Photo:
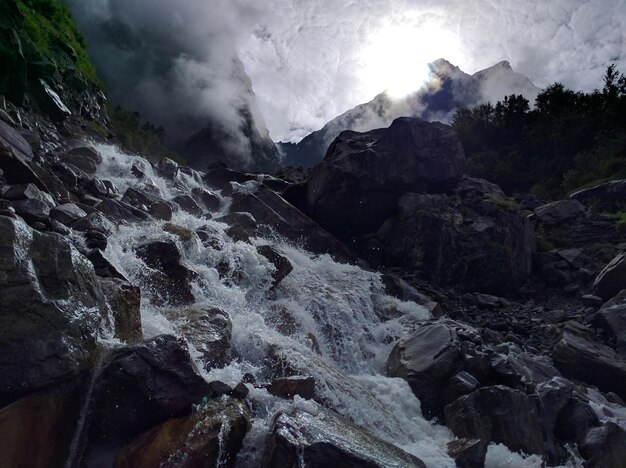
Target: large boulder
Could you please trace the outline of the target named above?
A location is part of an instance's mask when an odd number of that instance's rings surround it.
[[[626,289],[604,304],[596,314],[594,318],[594,325],[602,329],[606,334],[609,342],[622,356],[626,358]]]
[[[175,324],[179,333],[197,350],[204,365],[207,370],[217,367],[224,367],[231,359],[231,351],[230,342],[232,334],[232,325],[229,315],[224,311],[216,307],[189,306],[176,308],[165,312],[166,316]]]
[[[435,283],[469,291],[477,291],[492,294],[502,294],[515,290],[525,281],[532,268],[532,255],[535,248],[535,237],[531,223],[506,200],[482,191],[478,179],[474,179],[477,191],[457,190],[451,195],[435,194],[406,193],[399,198],[395,217],[390,218],[381,226],[372,242],[362,244],[359,250],[371,263],[397,267],[416,272],[423,278]]]
[[[571,221],[584,216],[586,209],[578,200],[560,200],[537,207],[534,211],[538,220],[547,225],[554,225],[562,223],[566,221]]]
[[[250,427],[250,412],[244,401],[233,399],[227,400],[214,400],[200,406],[189,416],[169,420],[163,424],[151,429],[137,437],[120,451],[116,457],[114,467],[119,468],[135,468],[172,467],[188,468],[197,467],[235,467],[236,456],[241,448],[244,438]]]
[[[13,467],[46,468],[52,466],[64,466],[68,459],[72,440],[86,383],[82,378],[58,385],[28,395],[0,410],[0,466]]]
[[[451,189],[459,182],[463,173],[465,156],[460,142],[452,128],[439,122],[431,123],[412,118],[401,118],[394,121],[389,128],[360,133],[349,131],[341,133],[330,147],[323,161],[315,169],[307,185],[305,200],[306,209],[313,218],[344,241],[356,236],[374,232],[395,210],[398,195],[405,192],[417,192],[438,193]]]
[[[449,379],[464,369],[462,349],[462,341],[473,335],[477,332],[470,327],[451,320],[441,320],[420,326],[415,332],[395,345],[387,361],[386,372],[388,376],[402,378],[408,382],[413,392],[420,400],[424,416],[432,417],[440,413],[444,403],[443,399],[445,386]]]
[[[112,314],[115,336],[121,340],[130,343],[134,343],[142,340],[143,336],[140,311],[141,299],[140,289],[127,281],[116,277],[104,277],[99,279],[100,286],[105,295]]]
[[[553,348],[552,357],[558,369],[565,375],[596,386],[604,392],[613,392],[622,398],[626,399],[626,359],[620,356],[612,349],[594,341],[589,332],[585,327],[575,322],[568,322],[559,340]]]
[[[619,467],[625,466],[626,456],[626,430],[614,422],[608,422],[602,426],[589,430],[584,439],[579,445],[580,452],[586,460],[585,467],[592,468]]]
[[[512,450],[526,453],[545,454],[545,447],[539,415],[536,405],[530,397],[521,391],[502,386],[482,387],[469,395],[465,396],[446,406],[445,411],[447,424],[456,436],[471,439],[480,439],[484,450],[490,442],[502,443]]]
[[[618,294],[621,290],[626,289],[626,253],[621,253],[616,256],[600,273],[596,278],[594,282],[594,288],[598,296],[605,300],[608,300]]]
[[[621,179],[608,182],[591,188],[578,191],[570,195],[570,198],[578,201],[599,211],[614,212],[626,210],[626,179]]]
[[[392,445],[379,439],[337,415],[325,409],[317,408],[312,412],[294,408],[286,412],[279,412],[274,418],[271,435],[266,450],[263,467],[277,468],[301,466],[324,467],[333,466],[355,468],[359,467],[378,468],[393,466],[412,467],[426,467],[422,461]]]
[[[96,340],[101,319],[106,306],[92,264],[74,248],[68,240],[57,234],[43,233],[31,230],[22,220],[0,216],[0,395],[17,394],[33,390],[75,375],[89,367],[96,347]]]
[[[265,229],[265,233],[269,234],[272,230],[291,241],[302,245],[311,252],[320,254],[327,253],[341,261],[351,261],[353,256],[346,247],[333,236],[296,208],[266,186],[258,182],[251,181],[242,186],[238,185],[234,187],[233,200],[230,208],[231,212],[246,212],[251,214],[259,225]]]
[[[181,255],[174,241],[167,240],[152,242],[139,246],[136,251],[138,257],[143,260],[150,270],[144,273],[144,282],[152,297],[153,302],[159,305],[168,304],[174,306],[187,305],[194,302],[191,282],[197,277],[197,273],[190,269],[183,263]]]
[[[93,394],[89,410],[89,425],[86,429],[84,455],[83,460],[88,467],[97,459],[101,464],[110,461],[103,466],[110,466],[116,451],[142,432],[171,418],[184,416],[190,413],[193,405],[201,402],[203,398],[210,394],[210,387],[199,374],[192,361],[184,341],[171,335],[162,335],[147,341],[137,346],[114,351],[112,355],[106,358],[94,384]]]

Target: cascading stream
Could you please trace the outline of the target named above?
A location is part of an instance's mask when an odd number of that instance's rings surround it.
[[[270,239],[252,239],[251,243],[235,242],[225,233],[226,224],[192,215],[181,210],[173,214],[172,224],[193,231],[206,226],[219,240],[222,250],[204,246],[196,236],[184,241],[163,229],[165,222],[132,223],[118,226],[109,239],[106,255],[117,268],[142,289],[141,317],[145,338],[164,333],[177,334],[176,326],[151,299],[151,290],[141,281],[146,265],[135,254],[135,247],[150,241],[169,239],[177,243],[185,263],[199,275],[192,285],[196,305],[218,307],[229,313],[233,328],[231,344],[235,358],[227,366],[203,374],[207,380],[220,380],[231,385],[238,384],[246,373],[251,373],[260,383],[272,378],[267,372],[269,358],[287,363],[291,368],[315,379],[317,393],[328,407],[384,439],[419,457],[430,466],[453,467],[454,463],[447,455],[447,443],[454,438],[445,427],[429,423],[422,417],[419,403],[404,380],[384,377],[384,365],[394,341],[407,333],[416,321],[428,318],[429,314],[425,308],[386,295],[379,275],[351,265],[339,264],[327,255],[314,255],[277,237]],[[142,158],[125,154],[111,145],[95,145],[103,158],[97,176],[111,180],[122,193],[129,187],[142,188],[148,187],[167,200],[202,185],[200,178],[180,173],[173,182],[157,176],[148,162]],[[316,404],[297,398],[292,402],[271,396],[267,391],[249,386],[254,418],[253,425],[238,459],[238,466],[253,466],[259,459],[261,445],[274,413],[295,404],[305,408]],[[293,271],[272,291],[273,264],[257,252],[256,246],[269,244],[292,262]],[[541,466],[539,457],[522,458],[500,446],[491,446],[487,460],[489,466]],[[395,319],[381,321],[376,311],[390,306],[400,312]],[[141,180],[130,175],[134,164],[146,175]],[[212,215],[217,217],[226,212],[230,200],[224,199],[220,210]],[[221,279],[217,267],[226,263],[230,267]],[[199,357],[191,344],[192,356]]]

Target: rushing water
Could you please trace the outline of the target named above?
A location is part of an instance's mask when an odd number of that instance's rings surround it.
[[[228,366],[203,374],[207,380],[220,380],[235,386],[249,372],[260,382],[269,380],[267,360],[270,354],[291,368],[316,378],[316,392],[327,406],[382,438],[421,458],[430,467],[453,467],[454,463],[446,454],[446,444],[454,438],[447,428],[430,423],[422,417],[419,403],[404,380],[384,377],[384,364],[395,340],[407,333],[417,321],[428,318],[428,310],[416,304],[400,301],[385,294],[379,275],[354,266],[337,263],[329,255],[314,255],[275,236],[270,239],[252,239],[252,243],[234,242],[224,233],[228,225],[179,211],[173,215],[172,224],[194,231],[205,226],[218,236],[222,250],[204,246],[196,236],[186,242],[163,230],[164,221],[119,225],[109,239],[106,255],[132,282],[140,285],[145,265],[134,253],[137,246],[148,241],[170,239],[177,242],[185,263],[199,274],[192,291],[198,305],[219,307],[228,313],[233,325],[232,344],[234,359]],[[129,187],[156,189],[166,201],[201,184],[200,178],[180,173],[175,181],[167,181],[157,176],[145,159],[121,153],[115,146],[95,145],[104,159],[98,170],[98,177],[111,180],[122,193]],[[296,397],[293,402],[279,399],[249,385],[253,409],[253,425],[238,459],[238,466],[254,466],[261,455],[263,441],[274,413],[295,404],[313,411],[315,404]],[[150,291],[142,286],[142,323],[145,338],[164,333],[176,333],[176,328],[150,300]],[[275,289],[271,291],[273,265],[256,251],[256,245],[270,244],[291,262],[293,270]],[[525,458],[496,445],[490,447],[487,460],[488,466],[541,466],[539,457]],[[384,321],[375,313],[384,307],[392,307],[401,312],[397,318]],[[147,176],[140,180],[131,175],[132,164],[139,166]],[[226,212],[231,200],[224,198],[219,212],[213,213],[214,218]],[[217,267],[225,262],[229,265],[229,273],[221,279]],[[199,357],[191,345],[192,356]]]

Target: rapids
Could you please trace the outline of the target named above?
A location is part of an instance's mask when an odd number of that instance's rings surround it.
[[[386,296],[379,274],[355,266],[337,263],[329,255],[315,255],[276,236],[252,239],[252,244],[234,241],[224,233],[228,225],[213,220],[228,211],[229,197],[223,197],[220,208],[210,220],[180,211],[174,213],[171,223],[193,231],[205,226],[219,238],[222,250],[203,246],[197,236],[185,241],[163,230],[164,221],[156,221],[119,225],[110,237],[105,255],[119,270],[142,289],[141,317],[145,338],[165,333],[176,334],[176,328],[152,302],[150,289],[142,284],[141,273],[146,267],[135,253],[135,247],[147,241],[171,239],[177,243],[187,265],[199,274],[192,288],[196,304],[220,307],[229,314],[233,327],[232,341],[233,361],[225,367],[201,373],[208,380],[220,380],[231,385],[239,383],[245,374],[252,374],[258,382],[266,382],[272,377],[268,372],[270,356],[315,379],[317,393],[326,406],[382,438],[417,456],[431,467],[454,467],[454,462],[446,455],[447,443],[454,438],[447,428],[428,421],[421,416],[420,404],[404,380],[384,377],[384,365],[394,342],[430,314],[423,306]],[[179,174],[173,182],[160,178],[144,158],[123,153],[115,146],[94,144],[104,161],[98,167],[97,177],[111,180],[122,194],[127,188],[149,186],[167,200],[203,184],[199,174]],[[263,441],[275,412],[294,404],[314,414],[318,403],[297,398],[292,402],[275,397],[248,384],[253,412],[253,425],[245,440],[237,462],[241,467],[256,466],[262,453]],[[270,244],[291,262],[293,270],[275,289],[271,290],[273,265],[255,249],[256,245]],[[491,445],[487,457],[487,466],[541,466],[540,457],[524,457],[512,453],[504,447]],[[382,308],[393,308],[401,313],[395,318],[384,321],[376,314]],[[141,168],[147,177],[139,179],[130,175],[133,164]],[[216,267],[228,264],[228,272],[221,279]],[[191,356],[199,356],[190,343]],[[247,190],[245,183],[236,190]]]

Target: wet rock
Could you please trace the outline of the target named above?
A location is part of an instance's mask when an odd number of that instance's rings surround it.
[[[183,241],[188,241],[192,240],[194,236],[194,232],[190,230],[174,224],[172,223],[166,223],[163,227],[164,231],[177,236],[177,237]]]
[[[463,396],[471,393],[479,387],[480,383],[474,376],[469,373],[464,371],[453,376],[448,380],[443,389],[442,402],[444,405],[452,402]]]
[[[203,178],[205,183],[209,186],[218,190],[224,189],[230,182],[234,182],[242,184],[248,181],[255,180],[257,177],[253,174],[242,173],[226,167],[216,167],[212,168],[209,168]]]
[[[96,249],[104,251],[108,243],[108,240],[105,234],[99,231],[95,230],[89,230],[84,233],[85,242],[88,249]]]
[[[192,190],[192,194],[195,198],[198,203],[204,206],[206,210],[211,211],[216,211],[220,208],[221,200],[219,196],[214,193],[204,189],[197,187]]]
[[[400,377],[408,382],[413,392],[421,402],[423,415],[429,418],[439,414],[443,406],[442,397],[445,385],[449,378],[463,370],[464,364],[461,352],[461,340],[458,333],[473,333],[472,328],[450,320],[443,320],[423,325],[415,332],[395,345],[387,361],[386,374],[392,377]]]
[[[141,302],[141,294],[139,288],[126,281],[116,278],[100,278],[99,283],[110,307],[113,317],[114,323],[115,337],[128,343],[135,343],[141,341],[143,337],[141,322],[140,306]]]
[[[101,211],[95,211],[80,219],[72,225],[72,229],[81,232],[88,232],[92,231],[99,232],[105,235],[109,235],[115,231],[115,226]]]
[[[293,267],[288,259],[279,253],[270,245],[266,245],[264,246],[258,246],[257,251],[269,261],[275,268],[275,270],[272,274],[273,282],[273,286],[277,286],[293,269]]]
[[[553,463],[557,463],[568,458],[567,453],[557,444],[554,434],[558,418],[570,401],[575,388],[573,383],[561,377],[555,377],[549,381],[537,385],[535,390],[540,402],[539,406],[540,416],[548,458]]]
[[[331,145],[324,159],[314,170],[306,189],[306,211],[321,225],[345,241],[351,238],[376,231],[380,226],[396,209],[396,202],[399,195],[405,192],[440,193],[452,188],[460,181],[463,173],[465,156],[459,140],[451,127],[440,123],[431,123],[412,118],[401,118],[394,121],[389,128],[360,133],[349,131],[342,132]]]
[[[158,241],[140,246],[136,249],[137,255],[154,271],[146,272],[145,281],[156,302],[160,305],[168,304],[174,306],[191,304],[195,300],[192,292],[191,281],[197,277],[197,273],[186,266],[182,261],[181,255],[174,241]]]
[[[182,210],[195,216],[201,216],[204,211],[200,207],[192,197],[188,195],[179,195],[171,200],[176,203]]]
[[[156,172],[162,177],[172,180],[177,176],[179,171],[179,167],[177,163],[168,158],[163,158],[157,163],[156,168]]]
[[[192,405],[200,403],[208,394],[208,385],[195,369],[184,341],[169,335],[162,335],[147,341],[137,346],[116,351],[107,359],[95,385],[90,411],[89,424],[83,461],[88,466],[96,461],[100,464],[110,467],[118,448],[128,443],[141,432],[170,418],[185,416],[191,412]]]
[[[462,438],[448,443],[448,454],[455,462],[455,463],[458,468],[472,468],[482,466],[484,466],[486,453],[480,439],[470,439]]]
[[[297,395],[305,399],[312,399],[315,392],[315,381],[313,377],[292,376],[294,377],[282,377],[273,379],[271,384],[267,389],[270,394],[284,398],[292,398]]]
[[[590,429],[600,426],[600,421],[591,407],[588,402],[583,401],[578,398],[571,398],[566,406],[560,412],[554,424],[554,435],[558,440],[580,444]]]
[[[88,175],[94,175],[96,172],[98,164],[102,163],[102,158],[98,152],[94,148],[82,146],[84,147],[77,147],[59,155],[59,160],[66,164],[69,164],[79,169]]]
[[[604,304],[596,314],[593,321],[594,325],[604,331],[610,344],[614,347],[619,354],[626,358],[626,290],[622,290],[619,294]]]
[[[123,281],[127,281],[123,274],[118,271],[103,254],[101,250],[97,249],[94,249],[86,253],[86,257],[92,264],[94,268],[95,272],[98,277],[107,278],[115,278]]]
[[[95,350],[97,333],[105,305],[92,265],[62,236],[34,231],[21,220],[0,216],[0,323],[0,395],[15,394],[33,390],[80,373],[89,366]]]
[[[626,289],[626,253],[621,253],[616,256],[600,273],[594,281],[594,287],[596,294],[606,301],[618,294],[622,289]]]
[[[622,428],[613,422],[607,422],[601,427],[589,430],[583,441],[579,445],[580,454],[586,459],[585,467],[593,468],[616,467],[623,467],[626,459],[626,431]]]
[[[116,222],[136,222],[145,221],[151,219],[150,215],[147,213],[123,202],[107,198],[104,198],[96,207],[96,209],[103,213],[109,219]]]
[[[118,468],[191,467],[209,466],[234,467],[237,454],[241,448],[244,438],[250,427],[250,411],[243,402],[236,400],[219,400],[203,404],[189,416],[170,420],[140,435],[120,451],[115,460],[114,466]]]
[[[11,467],[46,468],[52,466],[63,466],[68,458],[76,422],[78,418],[82,399],[81,388],[86,383],[81,380],[54,386],[27,396],[0,410],[0,466]]]
[[[75,204],[71,203],[67,203],[58,206],[54,208],[50,212],[50,217],[60,222],[66,226],[71,226],[79,219],[83,217],[87,216],[87,213]]]
[[[585,208],[581,203],[576,200],[559,200],[539,207],[534,210],[538,220],[547,225],[555,225],[582,217],[585,213]]]
[[[11,203],[16,213],[30,224],[41,222],[45,224],[50,214],[50,209],[47,203],[38,200],[29,199],[25,200],[18,200]]]
[[[233,195],[233,199],[230,212],[247,212],[252,214],[258,225],[266,227],[265,232],[269,234],[272,230],[291,241],[300,244],[309,251],[320,254],[329,253],[337,260],[346,262],[353,261],[354,257],[342,243],[281,197],[271,190],[258,182],[250,182],[245,186],[245,190],[236,191]]]
[[[157,219],[168,221],[171,220],[173,211],[170,203],[153,194],[137,189],[131,187],[127,189],[122,199],[125,202],[134,207],[149,213]]]
[[[226,233],[235,241],[247,241],[252,237],[258,235],[258,226],[256,220],[250,213],[242,212],[231,212],[214,220],[225,223],[230,226]]]
[[[23,159],[29,161],[33,159],[33,152],[31,146],[21,134],[15,129],[1,120],[0,121],[0,141],[4,147],[10,147],[20,159]]]
[[[187,341],[193,345],[200,354],[206,370],[225,366],[231,359],[231,353],[230,342],[232,334],[232,325],[229,315],[224,311],[215,307],[206,307],[195,306],[172,309],[164,314],[175,323],[178,330]]]
[[[544,455],[545,447],[538,410],[534,402],[523,392],[502,386],[493,386],[480,388],[471,394],[463,397],[445,407],[445,413],[446,423],[456,436],[464,438],[480,439],[485,451],[489,442],[502,443],[514,451]]]
[[[622,398],[626,398],[626,360],[610,348],[594,341],[585,327],[575,322],[568,322],[565,327],[559,340],[552,351],[552,357],[556,365],[564,375],[595,385],[604,392],[612,391]]]
[[[266,450],[263,466],[277,468],[297,466],[328,466],[380,468],[390,466],[415,467],[426,467],[422,461],[392,445],[377,438],[330,411],[317,407],[313,413],[294,408],[287,412],[280,412],[275,416],[272,426],[271,434]]]

